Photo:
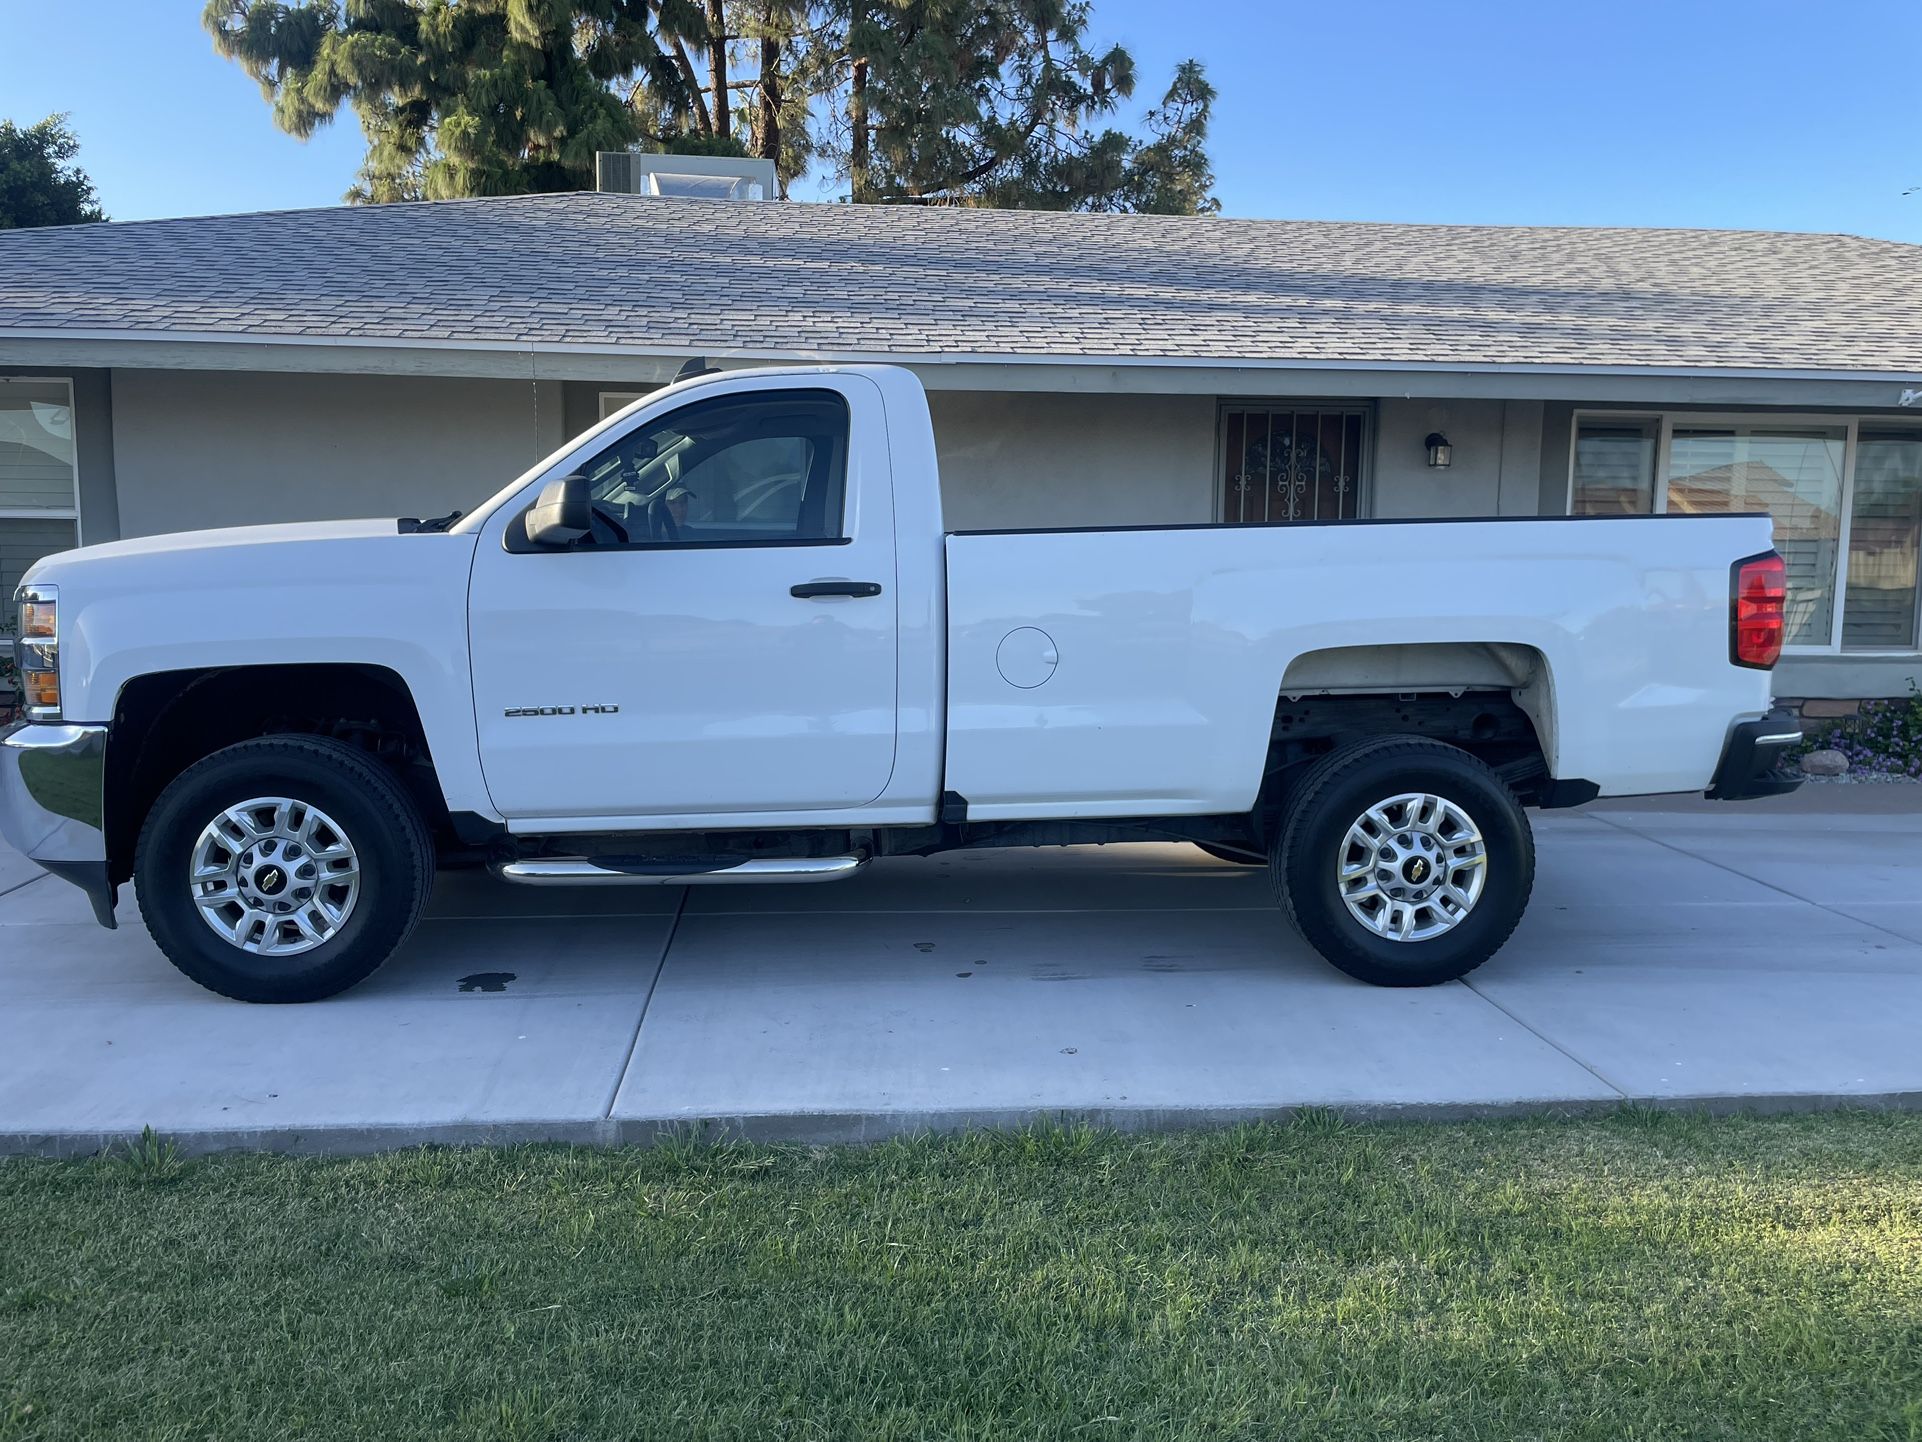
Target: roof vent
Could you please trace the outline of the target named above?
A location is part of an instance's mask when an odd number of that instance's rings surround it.
[[[596,190],[603,192],[654,196],[741,200],[768,200],[779,195],[774,161],[761,159],[614,151],[596,153]]]

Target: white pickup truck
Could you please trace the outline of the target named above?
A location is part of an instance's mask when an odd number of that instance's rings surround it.
[[[614,415],[462,518],[272,526],[167,535],[84,548],[43,560],[21,585],[17,651],[26,719],[0,741],[0,829],[26,856],[84,888],[104,926],[127,879],[157,944],[186,975],[227,996],[265,1003],[322,999],[371,974],[411,931],[441,863],[483,861],[508,881],[537,885],[740,883],[845,879],[872,858],[971,847],[1187,840],[1226,862],[1267,865],[1291,923],[1330,962],[1368,983],[1420,986],[1462,976],[1504,944],[1525,909],[1535,865],[1527,807],[1572,806],[1598,796],[1691,791],[1731,799],[1791,789],[1774,767],[1797,728],[1771,707],[1770,674],[1783,637],[1784,572],[1765,516],[1333,523],[944,533],[929,409],[913,374],[884,366],[733,371],[680,382]]]

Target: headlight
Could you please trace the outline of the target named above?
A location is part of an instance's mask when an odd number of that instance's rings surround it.
[[[15,648],[24,712],[32,720],[59,720],[62,712],[58,668],[57,587],[50,584],[23,585],[17,593],[20,603],[19,637]]]
[[[30,589],[22,588],[23,599],[21,604],[20,635],[26,638],[54,638],[56,634],[54,596],[57,588],[50,585]]]

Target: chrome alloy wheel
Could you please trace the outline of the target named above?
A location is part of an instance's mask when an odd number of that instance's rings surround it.
[[[1337,861],[1338,888],[1349,913],[1368,930],[1391,941],[1410,942],[1429,940],[1453,929],[1471,912],[1482,892],[1487,872],[1487,851],[1478,826],[1459,806],[1438,795],[1406,792],[1375,804],[1352,823],[1340,846]]]
[[[262,797],[228,807],[200,832],[190,858],[190,891],[203,919],[224,941],[261,956],[291,956],[311,950],[334,937],[351,916],[360,890],[359,858],[349,837],[329,815],[305,802],[282,797]]]

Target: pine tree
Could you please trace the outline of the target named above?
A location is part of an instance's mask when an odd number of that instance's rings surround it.
[[[1088,0],[208,0],[204,18],[218,48],[257,79],[281,127],[303,138],[350,105],[368,138],[366,161],[350,200],[376,201],[590,188],[596,151],[629,147],[774,159],[782,188],[820,162],[847,181],[855,201],[1203,213],[1217,209],[1204,143],[1213,91],[1195,61],[1184,62],[1141,139],[1106,124],[1135,88],[1134,62],[1124,49],[1088,43]]]
[[[680,9],[657,6],[663,43],[673,57],[678,84],[664,86],[641,83],[633,92],[633,102],[642,113],[641,139],[653,148],[672,152],[751,156],[775,160],[781,185],[806,172],[816,153],[810,126],[816,52],[808,43],[810,0],[701,0],[698,7],[684,0]]]
[[[806,172],[818,154],[811,109],[821,84],[820,67],[822,56],[813,42],[813,9],[808,0],[730,0],[729,29],[752,49],[753,79],[736,82],[750,88],[754,99],[751,128],[745,142],[749,154],[774,161],[783,186]]]
[[[104,221],[91,180],[78,166],[71,164],[80,145],[66,123],[66,115],[54,115],[22,130],[10,120],[0,120],[0,230]]]
[[[1120,46],[1097,48],[1088,41],[1089,6],[1085,0],[822,0],[817,41],[830,55],[817,68],[837,81],[823,151],[849,180],[854,201],[1091,210],[1148,209],[1201,213],[1217,210],[1204,144],[1213,94],[1197,61],[1183,62],[1162,105],[1147,117],[1152,139],[1144,142],[1103,123],[1134,93],[1134,59]]]
[[[344,10],[337,0],[209,0],[202,18],[218,49],[257,79],[280,127],[303,139],[350,104],[369,142],[365,162],[350,200],[381,201],[591,188],[596,151],[625,148],[639,133],[636,111],[613,86],[622,81],[672,89],[681,84],[656,39],[652,0],[349,0]]]
[[[1108,208],[1160,214],[1211,214],[1220,212],[1220,202],[1210,193],[1215,179],[1205,146],[1208,123],[1216,93],[1196,60],[1182,61],[1160,105],[1149,112],[1145,120],[1152,139],[1135,147],[1127,166],[1121,191]]]

